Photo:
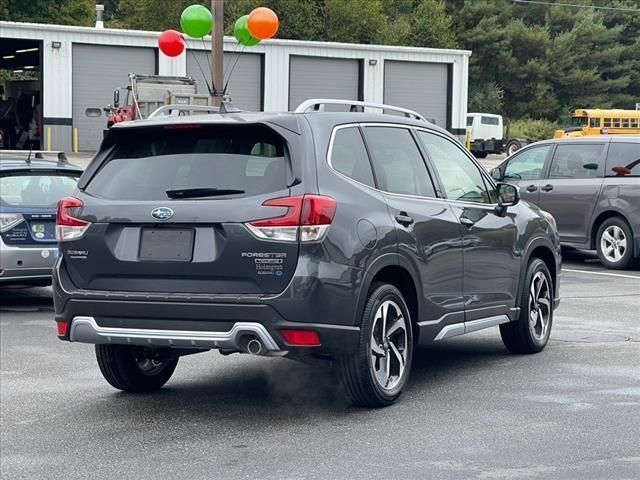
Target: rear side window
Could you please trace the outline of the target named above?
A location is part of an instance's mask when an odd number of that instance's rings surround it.
[[[373,175],[363,139],[357,127],[349,127],[336,130],[332,146],[330,162],[331,166],[337,171],[356,181],[372,187],[374,186],[374,182]]]
[[[232,189],[245,191],[239,196],[249,196],[279,191],[287,188],[286,173],[287,154],[284,140],[268,128],[259,126],[224,126],[184,128],[169,127],[144,130],[133,129],[121,132],[113,153],[86,187],[86,192],[95,196],[108,199],[135,200],[167,200],[166,190],[202,188]]]
[[[491,117],[483,116],[481,118],[481,124],[489,125],[493,125],[495,126],[499,125],[499,119],[495,117]]]
[[[428,197],[435,197],[434,187],[421,154],[409,130],[404,128],[382,127],[365,127],[365,137],[370,150],[379,187],[383,191],[400,194]]]
[[[517,154],[509,161],[505,170],[504,178],[506,181],[513,180],[517,181],[522,180],[538,180],[541,176],[544,166],[545,160],[551,146],[547,145],[544,146],[530,148]]]
[[[466,126],[472,126],[473,124],[474,117],[470,116],[467,117]]]
[[[549,178],[569,178],[573,179],[590,178],[594,178],[598,176],[598,172],[599,162],[601,161],[604,144],[584,144],[580,145],[574,144],[559,145],[556,149],[552,162],[549,174]]]
[[[55,207],[60,199],[73,193],[76,187],[77,181],[76,177],[67,175],[51,174],[19,174],[17,175],[9,175],[0,177],[0,195],[1,203],[7,205],[15,207]]]
[[[608,176],[640,176],[640,143],[611,143],[609,150],[605,175]]]

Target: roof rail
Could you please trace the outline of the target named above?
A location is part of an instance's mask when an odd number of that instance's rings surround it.
[[[349,106],[351,111],[358,111],[356,107],[370,108],[393,111],[401,113],[406,117],[424,121],[427,121],[425,117],[415,111],[395,106],[370,102],[359,101],[338,99],[309,99],[304,101],[295,109],[294,113],[303,113],[315,111],[324,111],[324,105],[342,105]]]
[[[184,115],[188,112],[195,112],[218,113],[224,114],[225,113],[236,113],[242,111],[230,103],[222,101],[220,106],[197,105],[183,104],[175,104],[163,105],[152,112],[147,118],[148,119],[156,117],[161,115],[178,116]],[[184,114],[179,112],[186,112]]]

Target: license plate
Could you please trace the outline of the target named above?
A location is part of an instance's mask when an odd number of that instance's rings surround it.
[[[139,260],[144,261],[163,261],[188,262],[192,260],[193,251],[194,229],[142,229],[139,252]]]

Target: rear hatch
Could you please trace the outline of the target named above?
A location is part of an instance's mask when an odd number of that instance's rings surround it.
[[[55,247],[55,237],[56,203],[62,198],[74,192],[80,172],[66,172],[62,170],[49,169],[32,169],[10,170],[3,173],[0,179],[0,235],[6,245],[17,247]]]
[[[287,214],[287,207],[262,206],[269,199],[289,196],[291,161],[285,140],[265,125],[183,125],[122,129],[112,151],[78,197],[85,204],[79,209],[78,217],[91,223],[82,238],[62,244],[65,265],[75,285],[83,289],[141,292],[232,294],[260,294],[281,292],[289,282],[297,265],[298,241],[282,242],[259,239],[244,224],[253,220]]]

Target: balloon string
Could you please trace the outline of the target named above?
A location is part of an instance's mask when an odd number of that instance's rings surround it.
[[[241,43],[237,42],[231,54],[229,63],[232,63],[236,55],[236,53],[237,49],[240,44]],[[224,82],[224,78],[228,75],[229,71],[228,67],[224,72],[223,76],[223,80]]]
[[[225,95],[227,91],[227,88],[232,76],[234,70],[243,52],[246,47],[244,44],[241,50],[237,56],[229,74],[225,85],[223,91],[223,95]]]
[[[189,45],[186,39],[185,38],[185,43],[192,56],[196,62],[197,65],[199,69],[203,76],[206,85],[210,95],[214,94],[213,93],[212,87],[215,88],[215,86],[214,85],[210,85],[207,79],[207,76],[201,66],[199,62],[196,54],[197,52],[192,49]]]
[[[211,55],[209,54],[210,55],[206,55],[209,67],[209,68],[210,73],[212,69],[211,60]],[[204,39],[204,37],[202,37],[201,40],[202,40],[203,48],[205,52],[208,50],[210,51],[210,49],[207,49]],[[213,42],[213,36],[211,39],[211,42]]]

